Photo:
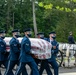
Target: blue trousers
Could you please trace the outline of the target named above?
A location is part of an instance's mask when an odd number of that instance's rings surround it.
[[[35,61],[37,65],[42,62],[41,61],[41,60],[34,58]]]
[[[40,75],[42,75],[42,74],[44,70],[45,69],[47,73],[47,75],[52,75],[52,72],[51,71],[47,60],[42,60],[39,72]]]
[[[9,61],[8,64],[8,66],[6,70],[4,75],[14,75],[13,71],[12,70],[16,64],[19,65],[19,62],[17,61]],[[22,75],[27,75],[27,73],[24,65],[23,69],[24,68],[22,72]]]
[[[56,63],[56,59],[49,59],[48,61],[50,65],[51,65],[54,70],[54,75],[60,75],[58,73],[59,67],[57,61]]]
[[[0,75],[1,75],[1,69],[0,71]]]
[[[2,64],[3,64],[6,69],[7,67],[8,61],[7,60],[3,61],[0,61],[0,68]],[[1,69],[0,71],[0,75],[3,75],[1,73]]]
[[[27,64],[30,66],[31,70],[32,73],[30,74],[35,75],[39,75],[39,73],[37,65],[34,61],[30,62],[27,63],[25,62],[20,62],[19,66],[15,74],[16,75],[20,75],[23,69],[23,67]]]

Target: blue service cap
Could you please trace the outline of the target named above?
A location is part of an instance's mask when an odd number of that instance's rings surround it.
[[[0,35],[2,33],[6,33],[6,31],[2,31],[4,30],[0,31]]]
[[[36,34],[38,35],[44,35],[44,33],[43,32],[39,32],[39,33]]]
[[[12,29],[12,33],[16,32],[20,32],[19,31],[18,29],[14,29],[13,31]]]
[[[57,32],[53,31],[48,34],[57,34],[55,33]]]
[[[28,28],[23,31],[25,32],[33,30],[30,28]]]

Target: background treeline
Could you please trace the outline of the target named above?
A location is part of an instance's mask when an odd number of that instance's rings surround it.
[[[7,36],[11,36],[11,30],[14,29],[20,29],[21,33],[24,29],[24,28],[28,28],[29,27],[33,29],[33,15],[32,11],[33,13],[32,6],[32,1],[35,1],[35,6],[36,16],[36,20],[38,32],[44,32],[46,37],[48,37],[48,33],[51,31],[56,31],[57,35],[57,40],[61,42],[67,42],[68,34],[69,36],[69,31],[72,31],[75,39],[76,39],[76,0],[0,0],[0,30],[4,29],[5,30],[8,32]],[[33,34],[34,36],[34,33]]]

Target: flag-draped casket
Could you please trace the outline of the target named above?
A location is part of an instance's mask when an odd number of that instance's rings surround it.
[[[31,42],[31,54],[32,54],[37,58],[42,60],[45,59],[51,58],[51,51],[52,45],[48,42],[42,39],[35,38],[31,38],[29,39]],[[10,51],[9,41],[11,40],[11,37],[7,37],[3,40],[5,40],[7,46],[6,49],[9,53]],[[21,43],[22,38],[18,38],[19,42]]]

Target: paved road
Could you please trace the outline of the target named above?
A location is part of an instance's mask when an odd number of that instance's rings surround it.
[[[58,75],[76,75],[76,71],[75,73],[64,73]]]
[[[69,68],[65,68],[61,67],[59,69],[59,75],[76,75],[76,67]],[[42,75],[47,75],[45,71],[44,70],[44,74]],[[52,71],[53,73],[53,70]]]
[[[76,73],[61,73],[63,74],[58,74],[61,75],[76,75]],[[44,74],[42,75],[46,75],[48,74]]]
[[[76,67],[69,68],[65,68],[61,67],[59,69],[59,75],[76,75]],[[4,75],[4,73],[5,69],[1,69],[2,71],[2,75]],[[28,73],[30,73],[30,69],[27,65],[28,69]],[[43,73],[43,75],[47,75],[45,70]],[[53,73],[53,70],[52,71]],[[14,70],[14,72],[15,72],[15,71]]]

